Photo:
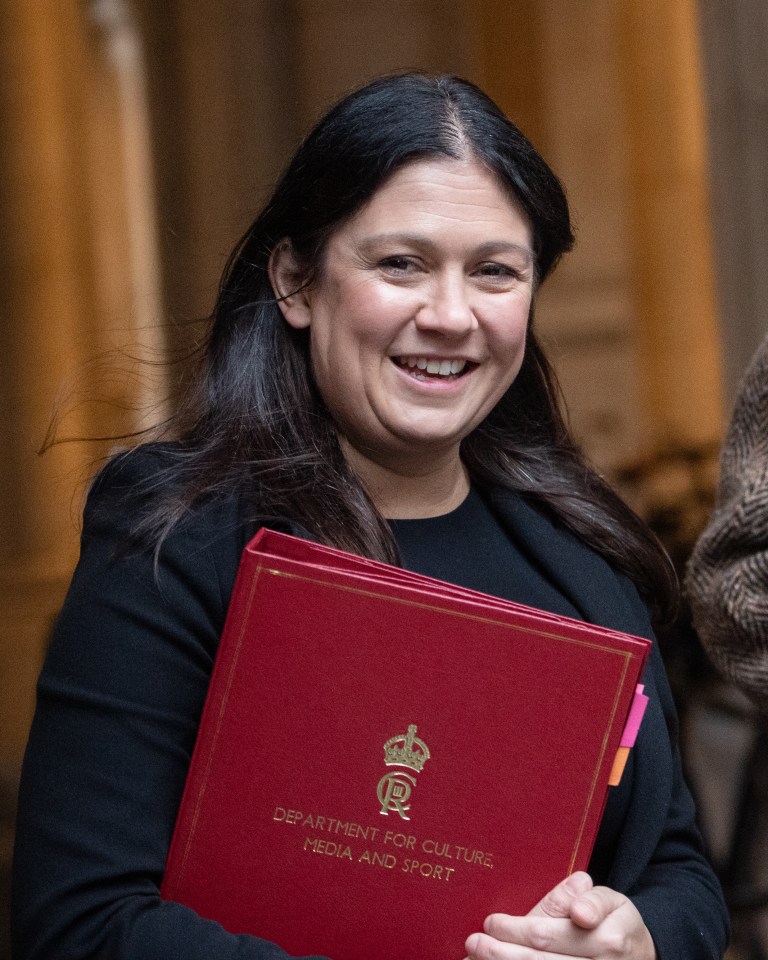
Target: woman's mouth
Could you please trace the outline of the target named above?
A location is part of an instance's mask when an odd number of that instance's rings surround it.
[[[417,380],[428,380],[432,379],[449,380],[458,378],[477,365],[465,359],[454,359],[430,358],[415,356],[401,356],[392,358],[396,364]]]

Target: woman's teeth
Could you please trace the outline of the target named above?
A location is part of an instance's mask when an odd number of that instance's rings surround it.
[[[446,360],[431,359],[414,356],[398,357],[399,366],[410,368],[417,379],[426,379],[424,374],[443,377],[454,376],[463,373],[467,365],[467,361],[462,359]]]

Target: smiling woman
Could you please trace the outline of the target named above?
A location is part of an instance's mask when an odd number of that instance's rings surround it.
[[[173,423],[173,435],[115,458],[96,478],[86,508],[80,561],[40,678],[38,706],[24,764],[14,865],[13,930],[16,960],[107,957],[117,960],[276,960],[287,955],[276,945],[228,931],[179,904],[160,900],[159,887],[240,554],[263,524],[508,599],[639,635],[651,635],[650,617],[671,610],[676,588],[670,566],[649,532],[580,457],[560,414],[556,384],[533,327],[535,293],[573,241],[561,184],[529,142],[480,90],[459,78],[408,74],[375,81],[336,104],[302,144],[266,206],[233,253],[223,277],[201,370]],[[606,806],[589,871],[561,881],[527,917],[494,914],[454,952],[476,960],[573,957],[600,960],[714,960],[723,954],[727,924],[720,889],[703,853],[677,753],[675,712],[656,647],[643,680],[651,701],[632,756]],[[504,717],[504,703],[484,705],[491,723]]]
[[[288,240],[277,247],[270,262],[270,276],[288,325],[309,330],[312,373],[322,397],[338,427],[343,451],[384,515],[391,518],[441,514],[459,505],[469,491],[469,479],[460,457],[460,443],[482,422],[513,383],[522,363],[534,283],[532,240],[528,220],[491,172],[475,160],[438,160],[415,161],[394,173],[363,208],[332,234],[324,251],[322,272],[315,282],[291,292],[298,268]],[[430,487],[425,490],[421,473],[426,456],[430,463]]]

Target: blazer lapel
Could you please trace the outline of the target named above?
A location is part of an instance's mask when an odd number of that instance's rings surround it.
[[[551,581],[570,601],[586,621],[630,633],[648,635],[648,624],[639,620],[637,614],[619,585],[617,575],[603,558],[572,534],[518,496],[500,488],[495,488],[485,494],[490,505],[518,543]]]

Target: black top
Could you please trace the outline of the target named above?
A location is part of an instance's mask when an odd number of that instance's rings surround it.
[[[400,551],[402,565],[407,569],[464,587],[561,615],[583,620],[577,609],[549,578],[511,530],[504,528],[476,488],[472,487],[469,494],[458,508],[446,514],[430,518],[389,521]],[[633,770],[631,752],[620,784],[610,789],[589,869],[595,885],[606,883],[629,803]]]
[[[562,615],[582,619],[577,609],[549,579],[511,531],[504,529],[476,488],[472,487],[469,494],[458,508],[444,515],[423,519],[389,521],[399,547],[403,566],[408,569],[465,587]]]
[[[225,616],[242,550],[257,526],[235,496],[210,501],[193,510],[165,539],[156,564],[151,550],[125,549],[141,505],[138,494],[167,465],[169,453],[158,444],[115,459],[94,483],[85,511],[80,561],[53,636],[38,687],[38,703],[22,772],[12,884],[12,940],[14,960],[286,960],[280,947],[254,937],[233,935],[181,905],[160,901],[159,886]],[[613,852],[608,884],[631,898],[655,940],[660,960],[719,960],[724,949],[728,922],[719,885],[704,856],[675,744],[675,713],[661,660],[655,645],[644,678],[650,701],[634,752],[634,777],[622,832]],[[639,635],[651,635],[646,609],[632,585],[591,549],[525,500],[507,490],[493,489],[486,495],[494,513],[526,556],[536,556],[536,567],[585,620]],[[281,530],[302,536],[302,531],[284,520]]]

